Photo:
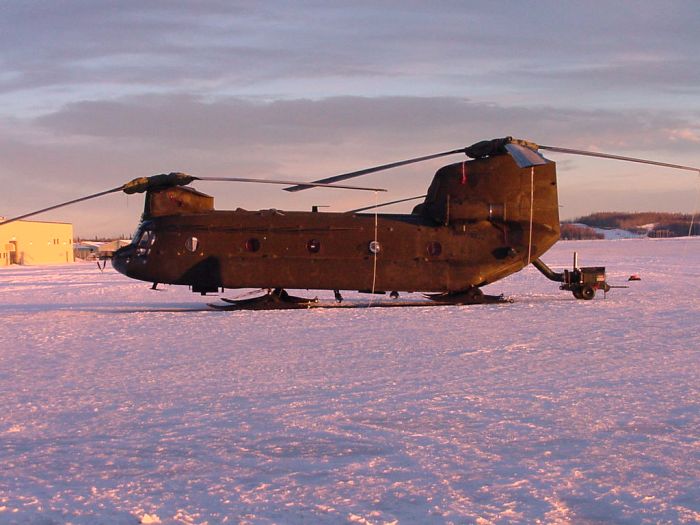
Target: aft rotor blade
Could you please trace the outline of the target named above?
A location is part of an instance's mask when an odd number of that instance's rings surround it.
[[[467,148],[461,148],[459,149],[423,156],[391,163],[342,174],[314,181],[313,184],[322,183],[328,184],[361,176],[410,164],[429,160],[458,153],[465,153]],[[303,190],[312,187],[312,183],[298,183],[298,184],[284,189],[285,191],[294,192]]]
[[[526,168],[539,165],[543,165],[547,163],[546,159],[542,155],[530,148],[514,142],[503,145],[505,148],[515,161],[519,168]]]
[[[3,225],[30,217],[59,208],[91,199],[124,190],[124,184],[123,186],[100,192],[76,199],[65,202],[39,210],[35,211],[0,222],[0,225]]]
[[[268,179],[240,178],[232,177],[195,177],[196,180],[209,181],[238,182],[259,183],[285,185],[295,185],[307,187],[315,187],[330,188],[345,189],[380,192],[385,192],[388,190],[381,188],[362,187],[354,186],[330,184],[318,181],[316,182],[304,182],[284,180]]]
[[[656,161],[645,159],[602,153],[593,152],[589,151],[549,146],[538,145],[539,149],[548,150],[556,152],[609,159],[625,161],[647,164],[678,169],[698,172],[700,175],[700,168]]]
[[[364,207],[347,211],[346,213],[355,213],[372,209],[374,209],[391,205],[421,199],[426,197],[426,195],[421,195],[413,197],[401,199],[369,206]]]

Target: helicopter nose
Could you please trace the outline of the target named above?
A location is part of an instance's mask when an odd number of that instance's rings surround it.
[[[122,274],[127,275],[127,268],[130,261],[134,253],[134,249],[132,245],[130,245],[120,248],[114,253],[111,260],[113,268]]]

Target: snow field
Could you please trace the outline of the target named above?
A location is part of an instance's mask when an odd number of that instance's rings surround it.
[[[589,302],[578,301],[530,268],[486,288],[487,293],[512,295],[515,304],[410,308],[248,312],[218,312],[205,307],[216,298],[199,296],[174,286],[157,293],[110,270],[100,273],[92,263],[55,267],[9,267],[0,273],[0,523],[377,523],[700,523],[700,243],[697,239],[631,240],[559,242],[543,259],[554,268],[571,267],[571,251],[578,250],[582,266],[607,265],[610,284],[631,285]],[[631,273],[640,273],[643,281],[626,283]]]

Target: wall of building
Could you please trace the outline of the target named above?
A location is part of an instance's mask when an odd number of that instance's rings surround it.
[[[0,224],[0,266],[6,266],[10,264],[36,265],[49,264],[62,264],[74,262],[72,243],[73,239],[73,224],[50,222],[28,221],[17,221],[6,225]]]

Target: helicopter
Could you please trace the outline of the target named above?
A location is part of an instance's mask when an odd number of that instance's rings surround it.
[[[310,182],[220,177],[199,177],[177,172],[137,178],[117,187],[9,219],[0,225],[72,204],[120,191],[128,194],[145,193],[144,213],[131,243],[112,254],[112,267],[128,277],[154,284],[187,285],[193,292],[205,295],[231,289],[254,288],[268,291],[252,299],[223,299],[224,305],[210,305],[220,309],[310,308],[318,305],[317,300],[291,296],[286,289],[333,290],[337,305],[343,301],[342,292],[347,290],[398,297],[400,292],[425,292],[426,304],[467,304],[509,302],[505,297],[485,295],[481,289],[532,264],[545,276],[582,301],[593,299],[597,291],[610,291],[604,267],[579,268],[575,257],[573,270],[554,271],[540,259],[560,238],[556,163],[544,157],[541,150],[635,162],[699,172],[698,168],[642,159],[538,144],[510,137],[480,141],[470,146],[368,168]],[[426,194],[344,212],[298,211],[265,210],[215,210],[213,197],[188,186],[194,181],[255,182],[284,185],[292,192],[321,187],[379,192],[385,189],[343,185],[336,183],[368,174],[456,154],[464,154],[470,159],[440,167],[434,176]],[[377,207],[423,198],[410,214],[377,213]]]

